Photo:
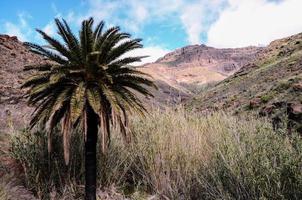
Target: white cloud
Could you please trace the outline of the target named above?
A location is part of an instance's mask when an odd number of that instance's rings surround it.
[[[150,46],[140,49],[136,49],[124,55],[127,56],[149,56],[149,57],[142,59],[142,62],[136,63],[133,64],[136,65],[136,66],[148,63],[155,62],[158,58],[162,57],[168,53],[170,52],[170,50],[163,48],[159,46]]]
[[[180,17],[184,27],[188,36],[188,40],[190,43],[191,44],[199,44],[200,42],[200,35],[203,29],[203,22],[202,24],[203,12],[204,12],[201,4],[192,4],[184,7],[183,12]]]
[[[54,37],[56,36],[57,28],[55,23],[53,19],[52,19],[41,29],[50,36]],[[75,13],[73,11],[69,11],[63,18],[69,23],[71,23],[75,22]],[[62,18],[63,14],[62,14],[54,3],[52,3],[51,6],[53,13],[54,11],[55,17],[56,18]],[[42,39],[41,38],[40,34],[36,34],[37,41],[38,40]]]
[[[148,17],[148,13],[147,8],[142,5],[138,5],[138,7],[137,5],[134,13],[134,17],[137,21],[142,22]]]
[[[78,15],[78,24],[84,19],[93,16],[97,21],[104,20],[110,25],[120,25],[126,29],[126,31],[130,31],[136,34],[140,33],[148,22],[157,22],[161,21],[172,26],[177,26],[182,25],[187,35],[187,39],[189,43],[194,44],[201,42],[201,33],[206,31],[209,27],[209,24],[221,8],[222,3],[227,0],[213,0],[209,1],[205,0],[194,0],[190,1],[182,0],[157,0],[156,3],[152,3],[148,0],[122,0],[118,1],[96,0],[89,0],[87,3],[88,9],[86,13],[82,13],[82,15]]]
[[[276,2],[265,0],[229,0],[229,7],[222,11],[219,18],[211,27],[208,32],[208,45],[219,47],[239,47],[251,45],[266,45],[273,40],[301,32],[302,30],[302,14],[301,10],[302,4],[302,0],[285,0]]]
[[[23,41],[27,41],[28,40],[31,33],[32,33],[31,29],[28,25],[27,20],[32,17],[31,16],[25,13],[19,13],[18,16],[18,21],[17,23],[13,23],[8,21],[4,23],[4,33],[13,36],[17,36],[19,40]]]
[[[194,3],[189,3],[185,5],[183,5],[181,10],[180,17],[181,20],[188,37],[187,40],[188,40],[190,44],[199,44],[201,41],[201,36],[202,32],[204,32],[208,30],[209,26],[215,18],[216,16],[222,8],[223,2],[225,1],[221,0],[214,0],[210,1],[200,0]]]
[[[24,41],[28,40],[27,39],[26,36],[22,31],[20,27],[20,26],[17,25],[10,22],[5,22],[4,26],[5,28],[5,34],[7,34],[11,36],[17,36],[19,40]]]
[[[77,19],[78,24],[84,19],[86,19],[91,16],[95,18],[97,21],[104,20],[110,25],[120,25],[124,27],[129,31],[136,33],[140,32],[145,24],[147,24],[150,20],[155,21],[166,19],[170,16],[178,12],[182,5],[184,0],[159,0],[155,2],[157,3],[152,3],[148,0],[121,0],[117,1],[97,0],[88,0],[87,3],[88,8],[86,12],[81,14],[77,15]]]

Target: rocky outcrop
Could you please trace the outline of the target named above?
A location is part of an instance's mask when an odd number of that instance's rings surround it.
[[[279,101],[262,107],[259,113],[260,116],[266,116],[271,118],[271,120],[274,130],[278,130],[280,128],[285,128],[281,126],[286,124],[287,134],[291,135],[292,133],[297,131],[298,133],[302,135],[302,105],[300,102],[294,101],[296,102],[291,102]]]
[[[258,57],[263,48],[259,47],[233,48],[219,49],[202,45],[193,45],[178,49],[157,60],[156,62],[144,65],[139,69],[150,74],[156,79],[160,80],[176,88],[181,88],[184,92],[187,88],[181,87],[185,84],[205,84],[220,81],[224,79],[240,69],[243,66],[249,63]]]
[[[28,107],[23,97],[25,91],[21,90],[20,87],[25,78],[29,72],[23,72],[23,66],[36,63],[41,63],[46,61],[42,57],[32,53],[15,36],[11,37],[7,35],[0,35],[0,132],[6,132],[10,128],[23,128],[27,121],[31,112],[31,108]]]
[[[172,52],[157,60],[156,63],[166,63],[171,66],[176,67],[196,66],[203,67],[212,68],[212,69],[227,75],[232,74],[240,68],[256,58],[259,53],[263,48],[259,47],[232,48],[219,49],[211,47],[204,45],[193,45],[178,49]]]

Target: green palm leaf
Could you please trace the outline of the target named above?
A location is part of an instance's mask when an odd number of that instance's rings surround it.
[[[77,88],[74,91],[71,97],[70,102],[70,117],[72,122],[74,122],[79,118],[83,111],[85,103],[85,93],[86,89],[84,84],[82,81]]]
[[[129,66],[134,62],[138,62],[146,56],[125,57],[125,53],[138,48],[142,48],[141,39],[131,39],[131,35],[127,33],[121,32],[119,27],[114,27],[104,30],[104,24],[103,20],[94,27],[94,20],[90,18],[87,20],[83,20],[79,35],[75,35],[65,20],[54,19],[57,27],[60,38],[51,37],[46,33],[38,29],[37,30],[47,44],[46,47],[31,43],[24,43],[29,47],[31,51],[47,58],[49,62],[43,64],[26,66],[24,70],[30,70],[35,71],[34,75],[27,79],[21,87],[28,88],[28,103],[36,107],[30,123],[31,127],[47,123],[50,134],[57,125],[61,124],[62,128],[64,147],[64,155],[67,163],[69,159],[70,136],[73,127],[77,127],[81,123],[86,130],[89,123],[86,121],[92,118],[86,115],[93,115],[94,123],[99,123],[96,127],[100,128],[101,149],[105,150],[110,143],[110,125],[119,127],[125,138],[130,138],[127,130],[128,122],[128,115],[135,113],[143,115],[146,111],[141,96],[149,97],[153,96],[148,88],[156,88],[149,75],[135,69]]]

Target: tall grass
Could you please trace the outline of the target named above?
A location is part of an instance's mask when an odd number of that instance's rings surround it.
[[[65,186],[67,185],[71,186],[80,184],[83,180],[83,170],[84,166],[83,159],[83,148],[81,144],[81,138],[77,133],[72,136],[72,143],[71,156],[72,158],[69,166],[65,165],[63,154],[62,136],[59,134],[54,134],[53,141],[53,150],[51,154],[48,154],[47,145],[47,135],[43,132],[39,131],[35,132],[31,132],[24,130],[23,132],[17,133],[11,135],[11,146],[10,151],[12,157],[19,161],[23,168],[25,177],[25,186],[34,192],[41,199],[46,199],[50,198],[52,192],[57,190],[62,193],[67,190]],[[79,188],[73,188],[75,191],[79,191]],[[69,187],[68,190],[72,188],[73,187]],[[77,195],[75,192],[75,198]]]
[[[223,113],[216,113],[210,116],[201,116],[181,109],[177,111],[169,110],[163,113],[159,111],[153,113],[148,119],[144,120],[138,118],[134,119],[133,131],[136,135],[136,141],[132,149],[132,157],[137,157],[135,162],[138,167],[134,169],[141,177],[141,181],[154,192],[176,200],[181,197],[188,199],[302,199],[302,141],[297,137],[288,138],[279,133],[273,131],[269,122],[252,118],[243,120]]]
[[[160,198],[175,199],[302,199],[302,140],[297,136],[286,137],[281,131],[277,133],[272,130],[270,123],[262,119],[248,118],[242,119],[223,113],[217,113],[207,116],[203,116],[180,108],[163,110],[152,110],[146,118],[132,117],[131,122],[131,130],[134,136],[131,145],[125,145],[115,133],[113,139],[110,151],[106,157],[101,156],[99,166],[99,181],[104,187],[113,185],[127,196],[138,191],[156,195]],[[34,167],[35,163],[47,160],[46,145],[35,141],[28,143],[31,137],[38,137],[29,133],[25,141],[19,139],[25,136],[19,135],[15,136],[12,141],[12,153],[27,168],[26,173],[31,172],[31,177],[39,176],[49,169],[43,165],[39,164]],[[69,180],[76,184],[83,184],[82,169],[83,164],[80,141],[75,138],[74,146],[80,149],[74,151],[73,165],[64,172],[64,167],[58,168],[56,174],[66,173]],[[51,186],[56,185],[56,189],[64,188],[67,181],[61,181],[60,175],[54,175],[49,179],[39,179],[40,185],[49,191]],[[30,187],[37,191],[44,189],[38,189],[38,183],[27,177],[27,181],[31,182]],[[63,159],[59,159],[60,153],[53,158],[59,166],[63,165]],[[57,146],[57,151],[61,151],[61,143],[58,135]],[[31,160],[34,164],[28,163],[31,155],[35,155],[38,160]],[[55,183],[62,182],[61,184],[50,184],[49,182]],[[75,175],[73,168],[78,169]],[[34,151],[32,145],[37,145]]]

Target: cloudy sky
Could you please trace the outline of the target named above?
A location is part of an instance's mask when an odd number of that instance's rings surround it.
[[[108,26],[119,25],[123,31],[129,32],[135,37],[143,38],[144,49],[133,53],[138,54],[151,55],[143,62],[150,62],[177,48],[192,44],[205,44],[216,47],[239,47],[251,45],[267,45],[270,41],[297,33],[302,32],[302,0],[152,0],[60,0],[52,0],[48,1],[36,0],[1,0],[0,9],[0,33],[14,35],[18,36],[19,40],[40,43],[42,41],[34,30],[36,27],[42,29],[51,35],[56,36],[56,29],[53,22],[54,17],[66,19],[72,26],[75,32],[79,27],[81,20],[85,19],[91,16],[97,20],[105,20]]]

